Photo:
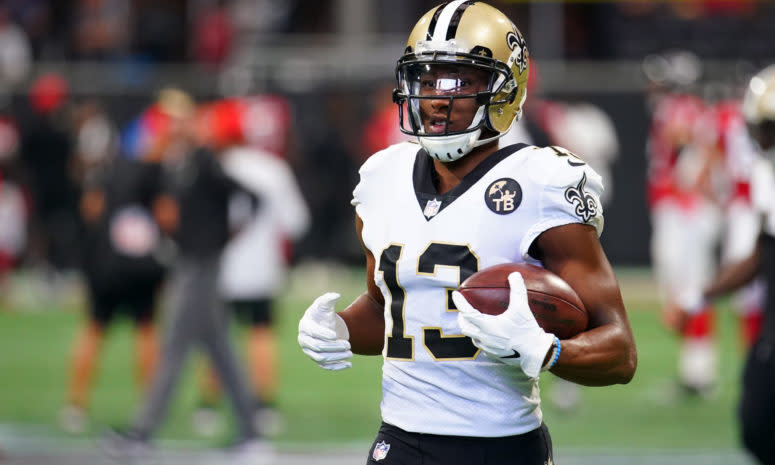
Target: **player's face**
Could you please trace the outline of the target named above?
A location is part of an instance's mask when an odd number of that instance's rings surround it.
[[[483,70],[465,66],[443,65],[432,65],[425,68],[419,77],[419,92],[421,96],[438,96],[439,98],[423,99],[419,100],[421,120],[427,134],[439,134],[447,132],[462,131],[468,128],[471,124],[478,108],[475,97],[478,92],[487,91],[489,85],[490,73]],[[469,97],[453,98],[449,97],[465,95]]]

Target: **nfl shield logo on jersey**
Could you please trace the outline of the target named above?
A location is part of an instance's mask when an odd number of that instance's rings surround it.
[[[390,448],[390,444],[387,444],[384,440],[376,444],[373,452],[372,457],[375,461],[379,461],[385,458]]]
[[[427,202],[423,212],[424,216],[429,219],[435,216],[439,212],[442,202],[434,198],[434,199]]]

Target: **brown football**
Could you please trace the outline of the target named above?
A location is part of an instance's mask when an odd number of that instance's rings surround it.
[[[581,300],[574,290],[559,276],[541,267],[525,264],[506,263],[486,268],[475,273],[465,280],[458,289],[473,307],[486,314],[497,315],[503,313],[508,306],[510,290],[507,277],[510,273],[517,271],[521,273],[526,286],[529,306],[539,325],[546,331],[554,334],[561,339],[567,339],[585,330],[588,324],[588,314]]]

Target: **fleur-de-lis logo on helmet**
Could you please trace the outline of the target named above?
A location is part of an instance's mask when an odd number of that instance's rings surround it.
[[[518,30],[514,30],[507,34],[507,40],[509,47],[515,52],[514,62],[517,66],[520,74],[523,73],[528,66],[528,52],[527,45],[525,40]]]

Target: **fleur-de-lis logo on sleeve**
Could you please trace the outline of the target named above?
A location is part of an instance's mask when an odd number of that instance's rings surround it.
[[[585,222],[587,222],[598,214],[598,207],[595,198],[591,195],[585,192],[584,188],[587,181],[586,174],[585,172],[578,184],[574,187],[569,187],[565,192],[565,199],[570,203],[575,205],[575,214]]]

